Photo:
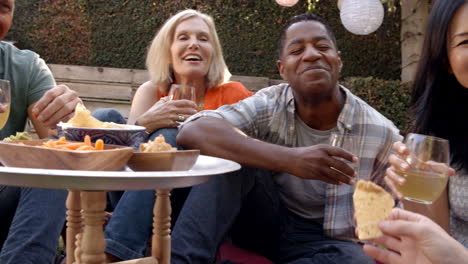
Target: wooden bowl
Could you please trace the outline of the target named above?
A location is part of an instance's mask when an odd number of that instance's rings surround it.
[[[40,147],[38,147],[48,140],[32,140],[28,141],[0,141],[0,162],[7,167],[35,168],[46,169],[81,170],[106,171],[112,171],[121,169],[126,163],[133,153],[133,148],[124,146],[106,145],[102,151],[76,151],[62,150]]]
[[[199,150],[180,150],[178,151],[152,152],[135,152],[127,163],[128,167],[135,171],[177,171],[190,170],[196,162],[200,152]]]

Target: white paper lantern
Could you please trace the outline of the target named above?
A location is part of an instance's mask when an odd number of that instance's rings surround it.
[[[300,0],[276,0],[277,3],[282,6],[289,7],[293,6]]]
[[[383,21],[384,15],[384,8],[380,0],[344,0],[341,7],[340,11],[340,15],[341,21],[345,28],[349,31],[354,34],[361,35],[366,35],[371,33],[375,31],[379,28]]]

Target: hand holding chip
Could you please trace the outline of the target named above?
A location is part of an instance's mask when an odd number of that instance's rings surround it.
[[[453,264],[466,262],[468,258],[468,250],[452,238],[439,226],[428,218],[424,216],[397,208],[392,210],[388,220],[380,223],[379,227],[382,231],[384,235],[370,241],[388,249],[380,248],[372,245],[366,244],[363,249],[368,255],[380,262],[392,264],[400,264],[413,263],[417,264],[436,263]]]

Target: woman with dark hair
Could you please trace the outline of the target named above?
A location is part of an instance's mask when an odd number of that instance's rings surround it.
[[[413,203],[403,200],[405,208],[428,216],[449,232],[466,247],[468,247],[468,135],[467,131],[468,121],[468,0],[439,0],[434,3],[429,19],[422,54],[414,84],[411,105],[411,110],[415,120],[413,129],[415,133],[431,135],[447,139],[450,143],[451,159],[451,165],[457,172],[451,169],[449,174],[456,174],[449,178],[449,183],[446,189],[439,199],[429,206]],[[398,175],[395,170],[405,170],[409,168],[403,158],[409,152],[403,143],[398,142],[394,144],[394,149],[397,154],[390,156],[391,167],[387,171],[385,181],[399,199],[403,198],[402,194],[395,187],[404,184],[405,178]]]

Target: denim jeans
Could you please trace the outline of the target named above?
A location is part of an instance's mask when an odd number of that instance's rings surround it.
[[[18,263],[31,264],[48,264],[53,263],[57,250],[59,236],[65,221],[65,202],[67,195],[67,191],[63,190],[57,190],[33,188],[6,186],[0,185],[0,263],[5,264],[14,264]]]
[[[240,171],[220,176],[215,176],[205,184],[193,187],[186,201],[172,234],[172,263],[178,264],[185,263],[213,263],[217,249],[228,233],[232,231],[232,239],[236,245],[262,255],[277,263],[345,263],[358,264],[374,263],[374,261],[363,252],[360,246],[350,241],[342,241],[325,236],[321,225],[298,216],[287,210],[281,202],[271,172],[255,169],[244,168]]]
[[[112,204],[114,211],[112,216],[105,230],[106,246],[106,252],[115,256],[123,260],[126,260],[143,257],[148,244],[148,240],[152,234],[153,210],[155,199],[155,191],[151,190],[145,190],[141,191],[109,192],[108,197]],[[173,226],[191,188],[180,188],[171,191],[172,218],[171,218]],[[101,121],[120,123],[125,122],[124,118],[115,109],[98,109],[93,114],[94,117]],[[149,139],[152,140],[161,133],[165,137],[165,141],[171,145],[179,149],[183,149],[176,144],[177,128],[162,128],[150,134]]]

